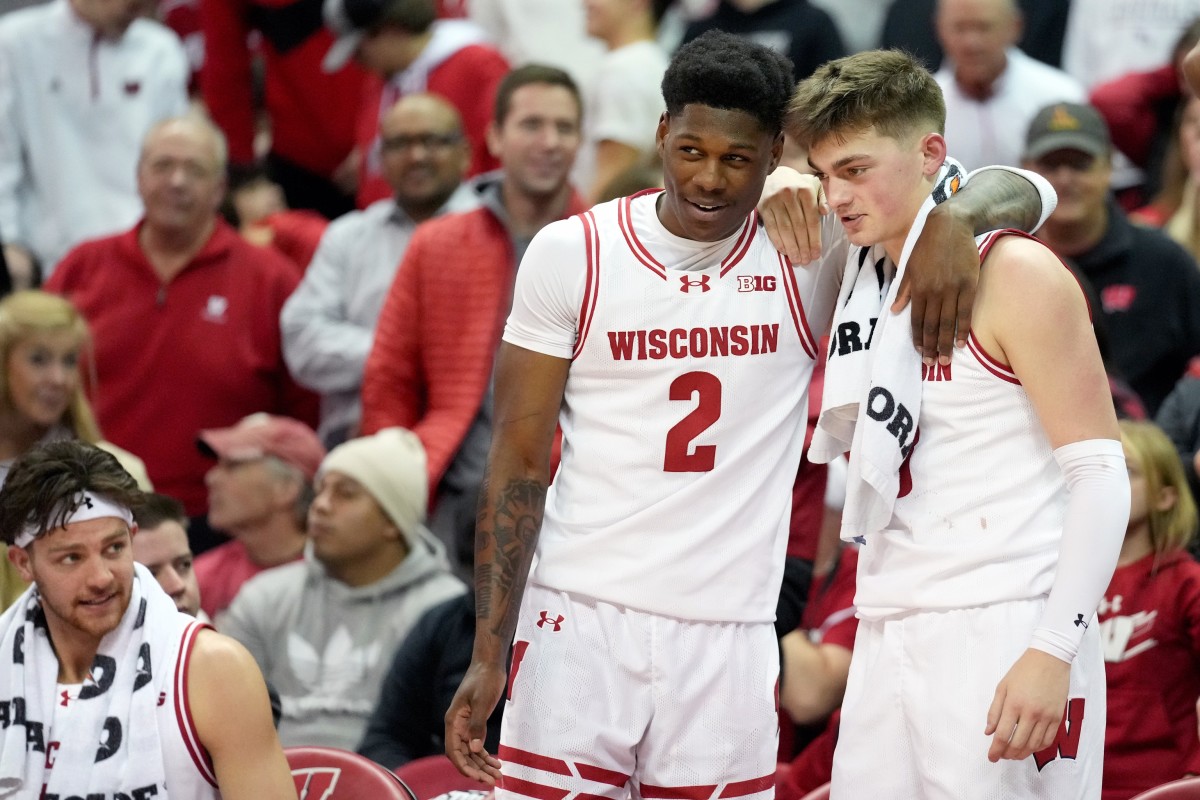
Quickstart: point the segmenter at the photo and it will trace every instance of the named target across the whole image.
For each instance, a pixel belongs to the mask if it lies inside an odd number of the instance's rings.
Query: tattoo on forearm
[[[1040,195],[1032,183],[1015,173],[999,170],[989,170],[974,177],[955,200],[961,200],[960,208],[970,214],[975,222],[975,235],[1000,228],[1014,228],[1030,232],[1040,217],[1041,206]]]
[[[532,548],[541,525],[547,488],[545,483],[528,479],[515,479],[508,482],[493,498],[486,484],[478,518],[476,550],[477,619],[489,621],[489,633],[504,638],[512,633],[519,607],[519,599],[528,572]]]

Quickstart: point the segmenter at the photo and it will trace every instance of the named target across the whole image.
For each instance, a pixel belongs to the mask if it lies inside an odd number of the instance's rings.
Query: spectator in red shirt
[[[357,202],[360,208],[393,195],[382,174],[379,124],[382,116],[402,96],[419,91],[441,95],[458,109],[472,151],[468,176],[495,169],[500,164],[487,147],[486,132],[492,117],[497,84],[509,71],[508,63],[496,49],[487,44],[484,30],[462,19],[436,19],[435,0],[330,0],[325,5],[325,22],[339,37],[325,61],[326,69],[338,69],[354,55],[372,74],[359,111],[355,151],[340,172],[358,172]]]

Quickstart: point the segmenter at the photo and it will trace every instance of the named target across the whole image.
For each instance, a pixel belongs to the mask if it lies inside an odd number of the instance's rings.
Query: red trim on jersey
[[[501,761],[506,761],[542,771],[565,776],[572,776],[571,771],[565,760],[551,757],[501,744],[498,749],[497,756]]]
[[[981,265],[992,245],[1003,235],[1014,235],[1031,240],[1050,249],[1044,242],[1027,232],[1015,229],[1003,229],[989,233],[980,247],[980,257]],[[1093,321],[1094,317],[1088,294],[1084,289],[1077,274],[1067,266],[1061,257],[1051,251],[1059,262],[1072,276],[1084,297],[1085,305],[1088,311],[1089,321]]]
[[[716,784],[704,785],[664,787],[642,783],[639,788],[641,796],[645,798],[652,798],[656,800],[709,800],[716,788]]]
[[[817,360],[818,356],[816,343],[809,327],[800,297],[800,292],[796,281],[795,274],[787,259],[781,254],[777,254],[781,269],[784,289],[795,325],[803,348],[810,358]]]
[[[618,208],[618,223],[626,242],[636,259],[665,281],[667,276],[665,267],[658,263],[637,238],[633,231],[631,212],[631,202],[634,197],[627,197],[620,201]]]
[[[1012,384],[1020,385],[1020,381],[1008,365],[1004,364],[989,354],[978,341],[973,332],[968,334],[968,349],[985,369],[994,375]]]
[[[198,632],[212,626],[199,622],[191,622],[187,627],[182,638],[176,665],[174,686],[175,692],[174,703],[178,726],[187,750],[202,777],[216,789],[217,783],[210,756],[203,746],[196,731],[192,717],[187,687],[191,653]]]
[[[743,230],[733,249],[722,263],[719,276],[724,277],[746,254],[750,248],[757,226],[757,211],[752,211]]]
[[[571,358],[577,358],[582,352],[594,315],[599,289],[599,239],[592,211],[578,215],[584,227],[586,251],[586,273],[585,290],[579,317],[579,333]]]

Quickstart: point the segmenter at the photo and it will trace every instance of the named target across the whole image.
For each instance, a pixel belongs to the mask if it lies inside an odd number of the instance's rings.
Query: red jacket
[[[260,49],[265,65],[265,105],[271,124],[272,152],[320,176],[329,177],[353,149],[356,120],[363,96],[365,72],[353,61],[333,74],[324,73],[321,63],[334,38],[323,24],[321,3],[310,0],[201,0],[201,24],[204,36],[205,55],[200,77],[201,94],[210,114],[228,138],[230,162],[243,165],[254,161],[253,142],[255,131],[252,68],[253,54],[246,40],[253,30],[262,35]]]
[[[462,119],[463,131],[471,147],[471,159],[468,177],[499,168],[499,162],[487,150],[486,131],[493,118],[494,101],[498,84],[509,71],[509,65],[502,55],[492,47],[476,44],[464,47],[445,59],[428,74],[425,90],[442,96],[457,109]],[[384,105],[392,105],[400,97],[377,76],[369,76],[359,112],[356,143],[362,156],[357,204],[361,209],[378,200],[393,197],[394,193],[373,162],[378,156],[372,156],[379,133],[379,124]]]
[[[142,458],[157,490],[181,500],[190,516],[205,513],[208,498],[203,475],[214,463],[200,454],[194,442],[199,429],[231,426],[246,415],[260,411],[293,416],[315,427],[317,398],[294,384],[282,360],[279,323],[280,308],[300,280],[296,268],[277,252],[249,244],[220,219],[211,237],[194,259],[168,283],[163,284],[144,255],[137,238],[140,225],[123,234],[87,242],[70,252],[55,270],[45,289],[67,296],[86,319],[92,332],[96,380],[94,408],[106,438]]]
[[[362,433],[369,434],[386,427],[401,426],[415,431],[426,449],[431,495],[455,455],[480,407],[492,375],[494,357],[499,346],[510,305],[516,270],[512,246],[506,229],[490,210],[482,208],[469,212],[444,216],[420,225],[411,240],[383,306],[366,366],[362,390]],[[580,198],[572,195],[563,218],[586,210]]]

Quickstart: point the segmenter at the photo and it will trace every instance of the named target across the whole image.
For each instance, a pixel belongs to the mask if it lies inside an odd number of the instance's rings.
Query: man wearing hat
[[[263,570],[299,559],[304,549],[306,519],[312,496],[312,481],[326,451],[312,428],[294,419],[260,413],[245,418],[233,427],[201,431],[196,442],[201,452],[218,461],[204,476],[208,491],[208,525],[229,535],[233,540],[202,554],[193,563],[201,593],[201,608],[214,620],[227,608],[244,582]]]
[[[247,581],[221,621],[221,630],[246,645],[283,702],[279,734],[284,746],[315,745],[354,749],[360,741],[394,652],[426,609],[464,592],[465,586],[450,574],[442,546],[424,526],[428,493],[424,450],[414,433],[397,427],[336,446],[322,462],[316,478],[316,495],[308,514],[308,541],[303,561],[271,570]]]
[[[469,176],[497,168],[499,162],[489,153],[485,136],[492,114],[496,86],[509,69],[506,59],[486,41],[486,32],[466,20],[436,20],[435,0],[324,0],[324,24],[338,37],[323,62],[327,72],[339,69],[353,56],[375,76],[369,79],[360,108],[354,152],[341,171],[358,170],[358,204],[361,209],[374,201],[391,197],[393,192],[382,176],[379,122],[382,115],[403,95],[426,91],[444,97],[458,110],[471,151]]]
[[[1132,225],[1110,193],[1112,147],[1106,123],[1091,105],[1059,102],[1041,109],[1029,126],[1022,165],[1046,177],[1058,194],[1058,206],[1038,233],[1040,238],[1075,270],[1076,275],[1090,283],[1100,307],[1092,315],[1107,342],[1110,366],[1132,386],[1152,415],[1182,375],[1190,358],[1200,352],[1200,274],[1193,259],[1177,244],[1157,230]]]

